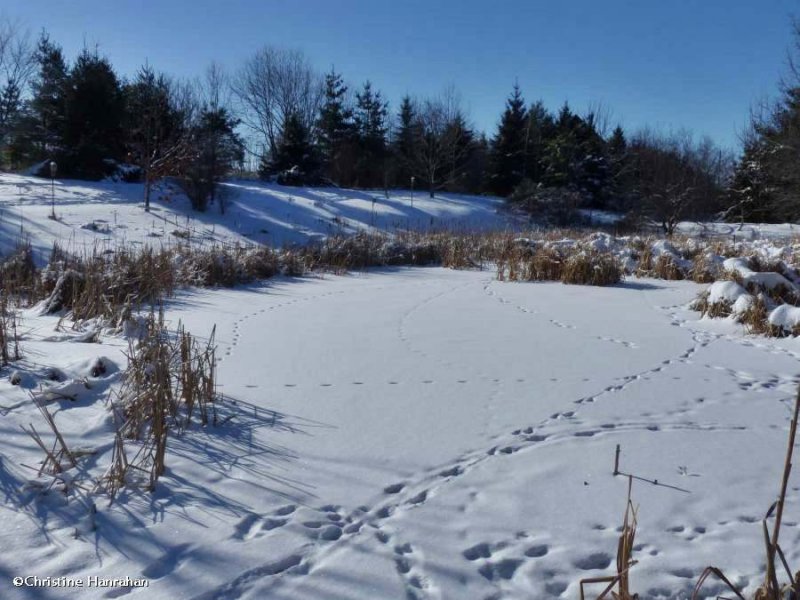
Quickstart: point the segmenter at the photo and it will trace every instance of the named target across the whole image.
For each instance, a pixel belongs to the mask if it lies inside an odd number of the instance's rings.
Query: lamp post
[[[54,182],[57,171],[57,166],[56,162],[51,160],[49,164],[49,168],[51,179],[51,213],[50,218],[54,220],[56,219],[55,208]]]
[[[413,210],[414,192],[415,180],[415,176],[411,176],[411,207]]]

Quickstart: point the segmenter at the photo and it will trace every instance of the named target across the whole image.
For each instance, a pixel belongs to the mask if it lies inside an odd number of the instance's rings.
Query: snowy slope
[[[395,599],[576,598],[580,578],[612,573],[627,481],[612,475],[614,447],[622,445],[621,469],[661,483],[635,482],[632,496],[641,509],[631,587],[647,598],[686,598],[706,564],[722,566],[733,581],[753,593],[763,558],[760,520],[777,493],[789,418],[787,407],[800,377],[798,341],[747,337],[729,321],[703,321],[683,307],[704,287],[686,282],[635,280],[610,288],[496,282],[492,273],[425,268],[380,270],[360,275],[288,281],[231,290],[185,292],[168,306],[167,317],[203,337],[217,324],[225,423],[215,428],[194,428],[169,443],[166,473],[154,495],[128,490],[113,507],[100,502],[94,532],[87,511],[74,499],[67,505],[55,490],[44,497],[22,488],[39,456],[19,425],[41,421],[22,390],[0,380],[2,402],[0,484],[4,491],[1,578],[19,574],[148,578],[149,586],[124,597],[147,599]],[[97,354],[121,365],[125,346],[114,337],[98,345],[71,342],[76,332],[54,332],[57,318],[24,314],[26,372],[40,370],[52,359],[71,377],[77,377]],[[97,475],[110,458],[109,417],[101,393],[117,375],[112,371],[74,401],[60,400],[51,405],[68,442],[97,449],[86,468]],[[2,587],[2,598],[106,598],[122,596],[122,589],[54,590]],[[792,487],[783,538],[790,565],[800,561],[800,496]]]
[[[419,191],[413,194],[408,191],[392,191],[387,199],[382,191],[373,193],[331,188],[294,188],[252,181],[229,182],[221,185],[228,204],[225,216],[220,214],[218,206],[211,206],[205,214],[191,210],[188,199],[173,186],[162,184],[154,192],[150,214],[143,211],[143,185],[137,184],[56,180],[54,187],[49,180],[18,175],[0,174],[0,254],[9,253],[21,239],[30,240],[38,252],[47,252],[55,241],[74,251],[83,252],[117,245],[170,244],[187,241],[199,245],[235,242],[248,242],[278,246],[305,242],[334,234],[348,234],[363,230],[395,231],[399,229],[430,230],[501,230],[515,226],[515,221],[503,209],[503,203],[499,198],[443,194],[431,199]],[[54,191],[57,222],[49,219]]]

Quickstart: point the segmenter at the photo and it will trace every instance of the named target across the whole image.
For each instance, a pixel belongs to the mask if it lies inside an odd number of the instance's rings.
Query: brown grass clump
[[[648,276],[652,273],[654,258],[650,243],[646,243],[640,240],[637,240],[638,243],[632,245],[638,254],[638,266],[636,272],[637,276]]]
[[[561,281],[567,284],[571,284],[601,286],[614,285],[620,282],[623,278],[623,271],[618,262],[612,255],[600,253],[579,253],[568,258],[564,265]]]
[[[280,272],[280,265],[279,256],[275,251],[270,248],[264,247],[257,247],[243,253],[242,262],[242,270],[245,277],[252,280],[259,280],[268,279],[273,277]]]
[[[521,279],[525,281],[557,281],[561,280],[564,272],[564,260],[560,253],[553,249],[547,248],[540,248],[533,253],[527,260],[522,260],[518,272]],[[512,278],[510,273],[509,279]]]
[[[479,261],[473,257],[473,251],[475,248],[474,240],[467,237],[452,237],[441,245],[441,264],[445,267],[455,269],[462,269],[475,268],[479,266]]]
[[[724,318],[732,315],[732,304],[725,300],[714,302],[709,301],[710,296],[708,291],[703,291],[691,305],[693,309],[701,313],[701,316],[707,316],[710,318]]]
[[[25,244],[18,247],[11,255],[0,261],[0,290],[4,291],[7,296],[15,298],[19,303],[30,304],[36,301],[41,294],[40,289],[40,281],[33,257],[33,252],[30,244]]]
[[[657,260],[653,270],[657,278],[667,280],[681,280],[685,279],[685,274],[683,270],[676,262],[672,256],[662,255]]]
[[[620,282],[623,277],[623,270],[616,258],[609,253],[583,250],[571,246],[563,247],[511,242],[504,245],[500,259],[496,262],[498,279],[512,281],[560,281],[567,284],[592,285],[598,286],[613,285]]]
[[[737,320],[744,325],[748,333],[753,334],[760,334],[775,335],[768,321],[768,309],[764,297],[759,294],[754,299],[750,306],[742,313],[738,315]]]
[[[716,263],[712,261],[707,253],[699,253],[692,259],[692,266],[688,275],[696,283],[713,283],[720,275],[720,270]]]

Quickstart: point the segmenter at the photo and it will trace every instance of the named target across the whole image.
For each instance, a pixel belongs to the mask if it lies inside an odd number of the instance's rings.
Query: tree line
[[[796,167],[800,154],[800,74],[783,84],[781,99],[754,118],[738,159],[706,138],[696,140],[690,133],[665,133],[648,129],[631,132],[611,126],[608,111],[599,106],[580,115],[567,104],[553,112],[540,101],[527,103],[519,86],[513,86],[491,137],[476,129],[453,86],[433,98],[403,97],[395,110],[369,80],[353,89],[335,69],[320,75],[301,51],[266,47],[253,54],[238,70],[229,74],[212,64],[199,81],[180,81],[145,64],[131,79],[119,77],[108,58],[86,48],[71,62],[45,31],[35,42],[8,21],[0,23],[0,151],[6,168],[21,169],[56,161],[61,176],[95,179],[111,176],[144,182],[145,207],[149,207],[151,185],[166,176],[180,183],[196,209],[205,210],[212,202],[226,209],[218,182],[237,170],[288,185],[329,185],[370,189],[415,188],[434,196],[441,191],[499,195],[541,220],[560,225],[573,223],[580,209],[621,211],[629,223],[656,222],[670,235],[680,220],[714,218],[771,220],[794,219],[800,196],[800,176]]]

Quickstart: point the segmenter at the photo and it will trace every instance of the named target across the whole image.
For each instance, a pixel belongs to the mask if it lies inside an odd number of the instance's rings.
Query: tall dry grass
[[[9,305],[8,296],[4,292],[0,291],[0,366],[4,366],[13,361],[19,360],[22,356],[19,340],[19,336],[17,324],[17,314],[15,309]]]
[[[162,310],[152,312],[140,323],[138,334],[129,341],[128,366],[123,377],[123,384],[112,403],[116,428],[111,467],[101,481],[101,486],[113,500],[120,488],[130,484],[143,485],[150,490],[155,489],[157,479],[165,473],[167,443],[172,432],[183,430],[190,426],[195,415],[202,426],[216,424],[216,365],[214,333],[204,342],[199,341],[181,326],[174,332],[167,331]]]

